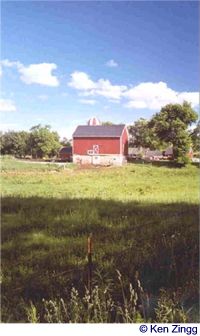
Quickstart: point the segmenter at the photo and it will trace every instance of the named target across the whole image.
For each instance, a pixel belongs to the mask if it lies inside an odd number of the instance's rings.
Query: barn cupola
[[[100,121],[95,117],[91,117],[93,118],[90,118],[87,124],[90,126],[96,126],[101,125]]]

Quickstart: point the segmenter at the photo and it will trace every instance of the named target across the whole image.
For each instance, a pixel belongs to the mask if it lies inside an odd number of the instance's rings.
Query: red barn
[[[95,125],[90,123],[88,125],[78,126],[75,131],[73,135],[73,162],[83,164],[106,165],[120,165],[125,162],[128,154],[128,133],[127,129],[125,125],[100,125],[95,122]]]

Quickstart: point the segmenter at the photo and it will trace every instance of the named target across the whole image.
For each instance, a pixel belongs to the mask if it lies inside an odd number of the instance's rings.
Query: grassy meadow
[[[173,311],[180,309],[187,321],[198,321],[198,254],[199,250],[198,231],[198,216],[199,190],[198,168],[192,165],[180,169],[166,166],[156,166],[149,164],[131,164],[121,167],[93,168],[82,169],[72,164],[62,166],[25,163],[9,158],[3,158],[1,165],[2,211],[2,322],[26,322],[35,320],[35,322],[129,322],[140,321],[135,317],[124,319],[120,309],[126,312],[126,306],[132,312],[131,299],[130,283],[135,288],[140,283],[143,289],[142,304],[133,303],[140,313],[141,319],[159,321],[166,317],[168,308],[175,307]],[[94,242],[93,255],[93,294],[100,298],[102,294],[95,294],[99,289],[104,297],[105,305],[98,310],[105,313],[90,319],[84,317],[84,308],[89,309],[87,304],[82,303],[81,298],[85,300],[87,280],[87,236],[92,233]],[[74,308],[69,318],[53,317],[61,299]],[[170,315],[165,322],[177,322]],[[77,313],[74,307],[78,305],[82,310]],[[110,293],[109,299],[105,299],[106,291]],[[112,299],[113,305],[108,308],[108,303]],[[144,302],[145,312],[140,309]],[[108,309],[111,315],[105,314]],[[54,306],[49,308],[49,304]]]

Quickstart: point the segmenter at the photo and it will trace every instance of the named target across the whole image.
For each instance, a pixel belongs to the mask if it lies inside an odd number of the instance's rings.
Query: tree
[[[14,131],[8,131],[3,134],[1,134],[1,153],[3,154],[7,154],[14,155],[20,157],[25,157],[26,154],[28,154],[28,145],[29,135],[27,132],[23,131],[18,132]]]
[[[29,140],[29,136],[30,136],[28,132],[22,131],[20,132],[16,132],[15,137],[15,155],[20,157],[24,157],[29,154],[29,146],[28,148]]]
[[[188,153],[191,143],[188,130],[188,126],[197,120],[197,113],[193,110],[191,106],[188,102],[184,101],[182,105],[180,104],[169,104],[163,107],[160,112],[155,115],[150,121],[149,126],[153,128],[155,133],[161,141],[164,141],[169,144],[173,145],[173,153],[174,157],[178,163],[183,163],[183,164],[187,163],[189,159],[188,157]]]
[[[45,125],[43,128],[39,123],[39,125],[33,126],[30,130],[29,147],[31,154],[34,158],[42,158],[45,156],[51,157],[57,154],[59,147],[60,149],[59,137],[57,132],[51,131],[51,129],[49,125]]]
[[[190,132],[191,142],[192,140],[193,149],[194,151],[198,151],[199,153],[200,149],[200,121],[198,121],[197,126],[192,130],[194,131]]]
[[[118,123],[114,123],[110,121],[104,121],[100,123],[102,124],[100,125],[106,126],[119,125],[124,125],[124,123],[122,122]]]
[[[8,131],[6,132],[1,134],[1,154],[3,155],[7,154],[11,155],[15,155],[15,138],[16,132],[12,131]]]
[[[109,126],[113,125],[115,124],[110,121],[105,121],[101,123],[102,125]]]
[[[60,141],[60,144],[65,147],[71,147],[71,144],[72,140],[70,140],[65,137]]]
[[[132,146],[148,148],[152,149],[152,150],[160,147],[160,143],[158,138],[154,132],[154,129],[149,126],[149,121],[145,120],[147,119],[140,118],[137,122],[136,120],[133,125],[129,126],[130,141],[130,145]]]

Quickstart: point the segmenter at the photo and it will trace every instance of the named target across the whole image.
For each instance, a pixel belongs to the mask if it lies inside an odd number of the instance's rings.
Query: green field
[[[93,262],[93,285],[98,284],[99,288],[112,287],[112,299],[119,304],[129,295],[128,290],[129,282],[134,285],[136,271],[138,275],[144,291],[150,302],[145,318],[151,320],[156,320],[154,308],[157,304],[161,289],[165,290],[166,308],[171,299],[185,312],[188,321],[197,321],[198,317],[198,205],[199,199],[198,190],[199,184],[197,167],[190,165],[184,168],[161,167],[148,164],[129,164],[123,167],[83,169],[70,164],[64,166],[23,163],[13,159],[3,158],[2,164],[2,321],[7,322],[28,322],[27,308],[31,305],[38,310],[38,322],[46,322],[42,300],[57,300],[62,299],[68,301],[72,286],[77,289],[81,300],[87,284],[87,237],[92,232],[94,241]],[[116,269],[122,274],[124,287],[123,291],[117,277]],[[94,322],[106,321],[98,317]],[[78,317],[72,321],[82,322]]]

